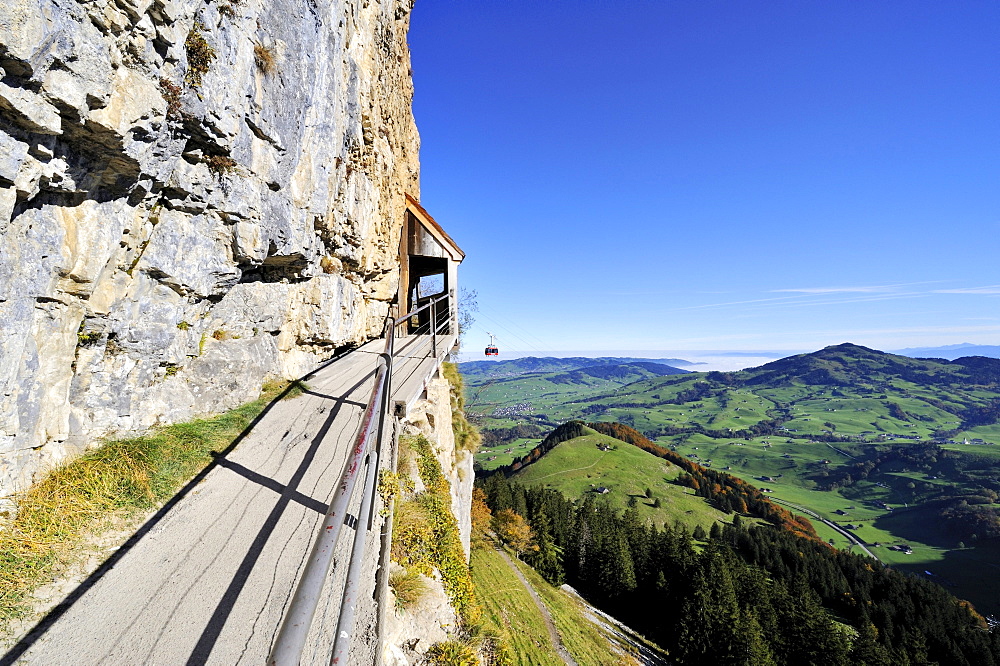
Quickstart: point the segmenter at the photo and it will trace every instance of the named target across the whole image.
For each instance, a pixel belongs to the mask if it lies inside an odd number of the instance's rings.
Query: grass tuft
[[[237,171],[238,163],[231,157],[224,155],[208,155],[201,160],[208,168],[210,172],[216,176],[221,176],[225,174],[233,173]]]
[[[453,432],[455,436],[456,448],[474,453],[481,445],[482,439],[478,429],[465,418],[465,405],[463,380],[456,363],[443,363],[442,368],[442,374],[448,380],[450,387]]]
[[[12,497],[18,510],[7,526],[0,530],[0,627],[29,613],[32,591],[77,560],[80,547],[89,535],[109,527],[115,520],[127,520],[156,507],[171,497],[187,481],[211,462],[215,452],[225,449],[285,388],[286,384],[268,384],[257,400],[215,417],[171,425],[141,437],[113,440],[50,472],[29,489]]]
[[[182,118],[182,106],[181,99],[182,91],[181,87],[166,78],[159,79],[159,86],[161,94],[167,105],[166,116],[168,120],[178,120]]]
[[[479,662],[474,647],[462,641],[450,640],[433,644],[426,654],[427,663],[436,666],[478,666]]]
[[[266,46],[258,42],[254,44],[254,57],[257,68],[262,74],[267,75],[273,74],[277,68],[277,57],[274,47]]]
[[[465,627],[478,624],[481,613],[459,535],[457,522],[451,510],[450,482],[443,476],[440,464],[433,453],[431,443],[422,435],[412,438],[400,437],[401,457],[405,448],[414,457],[418,473],[425,487],[424,491],[395,503],[391,558],[411,571],[431,576],[433,569],[438,569],[446,593]]]
[[[263,383],[262,391],[269,394],[277,396],[281,400],[293,399],[299,397],[310,390],[310,386],[306,382],[299,380],[288,381],[280,380],[273,380]]]
[[[428,590],[425,578],[417,573],[409,571],[390,574],[389,583],[395,596],[397,609],[402,610],[410,608],[424,596]]]

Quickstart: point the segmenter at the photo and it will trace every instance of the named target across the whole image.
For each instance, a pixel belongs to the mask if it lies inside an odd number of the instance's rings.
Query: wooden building
[[[456,334],[458,285],[457,280],[457,267],[465,259],[465,254],[452,239],[416,199],[406,194],[407,205],[399,252],[401,271],[398,298],[398,314],[410,312],[438,297],[447,294],[449,298],[442,308],[435,308],[439,324],[439,332]],[[415,326],[424,328],[430,320],[430,311],[422,313]]]

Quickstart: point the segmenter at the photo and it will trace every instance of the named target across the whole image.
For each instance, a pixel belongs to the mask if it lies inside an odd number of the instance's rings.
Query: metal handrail
[[[451,298],[451,294],[445,293],[440,296],[432,299],[423,305],[396,319],[394,326],[398,326],[409,320],[425,309],[430,308],[430,322],[428,327],[432,338],[432,351],[435,357],[437,357],[437,336],[442,330],[453,323],[451,315],[446,319],[443,324],[438,324],[437,311],[437,304],[447,301]]]
[[[336,493],[331,501],[276,638],[268,662],[271,666],[297,666],[316,611],[342,529],[349,516],[347,510],[352,498],[362,464],[367,465],[356,531],[342,597],[335,638],[331,664],[341,664],[349,649],[366,537],[373,523],[372,513],[375,500],[376,474],[382,447],[382,434],[390,400],[396,328],[430,307],[430,328],[433,354],[437,357],[437,334],[452,323],[451,315],[441,325],[437,318],[437,305],[450,298],[450,294],[444,294],[400,317],[387,319],[385,351],[378,356],[382,362],[353,447],[344,468]]]
[[[395,325],[389,324],[386,336],[386,351],[379,356],[383,363],[377,374],[374,386],[354,445],[347,461],[335,494],[330,504],[276,638],[267,664],[275,666],[297,666],[322,592],[323,584],[328,574],[341,529],[348,517],[347,509],[350,502],[362,462],[367,458],[372,437],[381,435],[388,395],[387,391],[391,370]]]
[[[421,311],[437,303],[450,298],[450,293],[443,293],[442,295],[424,304],[404,315],[400,316],[395,319],[395,325],[397,326],[402,324],[403,322],[412,317]]]

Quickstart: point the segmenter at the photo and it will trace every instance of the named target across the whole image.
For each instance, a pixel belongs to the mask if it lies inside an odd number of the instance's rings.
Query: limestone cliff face
[[[431,444],[432,452],[439,462],[443,476],[448,480],[451,496],[451,510],[457,522],[459,535],[466,557],[470,555],[472,490],[474,482],[473,452],[458,448],[452,425],[451,385],[447,379],[439,376],[427,382],[425,396],[410,407],[401,425],[406,436],[424,435]],[[426,652],[434,643],[454,639],[461,621],[443,586],[440,574],[436,573],[433,577],[425,579],[426,591],[414,605],[404,610],[399,609],[393,599],[386,600],[388,610],[381,649],[382,663],[391,666],[404,666],[422,662]],[[416,493],[425,490],[415,459],[401,460],[397,472],[413,481]],[[395,571],[403,571],[397,563],[391,563]]]
[[[475,479],[473,452],[458,449],[452,425],[451,385],[446,378],[438,377],[427,382],[425,397],[417,402],[409,411],[406,418],[406,425],[423,435],[432,443],[435,455],[441,465],[443,475],[448,479],[451,490],[451,509],[458,523],[460,537],[466,555],[470,554],[472,493]],[[419,476],[415,469],[405,470],[419,485]]]
[[[265,379],[300,375],[338,347],[379,333],[398,280],[397,252],[406,192],[418,195],[418,138],[412,117],[407,30],[412,0],[4,0],[0,5],[0,497],[28,484],[37,472],[84,448],[97,437],[121,434],[228,408],[255,397]]]

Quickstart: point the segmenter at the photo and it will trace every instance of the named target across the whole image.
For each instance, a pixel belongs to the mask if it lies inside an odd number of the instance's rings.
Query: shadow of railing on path
[[[91,589],[103,578],[193,490],[239,445],[268,414],[271,410],[301,383],[353,351],[353,347],[339,349],[333,357],[291,384],[280,394],[271,400],[241,433],[202,470],[198,473],[145,522],[139,528],[136,532],[57,605],[52,609],[20,640],[0,658],[0,666],[12,666],[63,616]],[[321,502],[318,511],[325,511],[325,506]],[[362,382],[367,380],[375,371],[365,376]]]
[[[186,663],[190,666],[195,666],[206,663],[254,567],[264,551],[267,542],[294,496],[298,494],[296,489],[303,479],[324,439],[340,412],[345,400],[337,399],[336,404],[330,411],[322,425],[313,438],[309,447],[278,500],[258,532],[192,651]],[[362,386],[374,373],[368,373],[344,394],[349,395]],[[318,513],[325,513],[327,505],[319,501]]]

